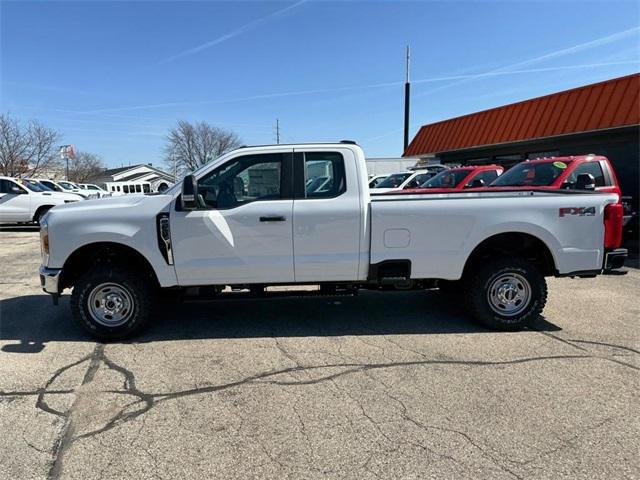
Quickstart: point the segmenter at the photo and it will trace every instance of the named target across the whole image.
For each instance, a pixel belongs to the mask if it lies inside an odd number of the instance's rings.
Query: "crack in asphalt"
[[[467,367],[497,367],[549,361],[572,361],[590,359],[610,361],[628,368],[639,370],[636,366],[606,356],[583,353],[572,355],[552,355],[536,357],[528,357],[503,361],[431,359],[397,362],[374,363],[350,362],[304,366],[274,338],[276,348],[289,360],[294,362],[295,366],[257,373],[232,382],[216,385],[210,385],[171,392],[146,392],[138,389],[134,372],[111,360],[106,354],[104,344],[97,344],[91,354],[57,369],[41,388],[30,391],[0,391],[0,399],[36,396],[36,408],[66,420],[63,427],[53,446],[51,467],[48,474],[48,480],[58,480],[61,474],[65,455],[74,442],[101,434],[142,415],[163,402],[185,397],[214,393],[251,384],[258,384],[285,386],[304,386],[330,382],[340,390],[345,391],[337,386],[335,379],[360,372],[368,376],[370,372],[383,369],[441,365]],[[134,400],[126,404],[101,427],[84,433],[77,433],[78,427],[75,415],[84,394],[82,386],[92,383],[101,364],[123,376],[122,389],[104,390],[100,393],[134,396]],[[385,391],[386,395],[398,402],[402,409],[401,417],[422,430],[434,430],[458,434],[501,470],[517,478],[521,478],[483,448],[465,432],[439,426],[426,425],[411,417],[405,404],[399,399]],[[79,388],[73,389],[49,389],[63,373],[86,362],[89,363]],[[599,345],[640,354],[637,350],[625,346],[593,341],[561,338],[546,332],[541,332],[582,352],[588,350],[574,343]],[[68,411],[57,411],[47,403],[47,395],[75,394],[76,398]],[[315,378],[308,376],[304,379],[284,380],[276,378],[301,372],[309,374],[328,369],[343,369]],[[362,413],[384,439],[391,441],[374,419],[370,417],[357,399],[348,395],[358,406]],[[407,442],[439,457],[459,464],[459,459],[436,451],[425,445]],[[282,463],[271,455],[267,454],[271,461]],[[368,469],[368,462],[363,467]]]

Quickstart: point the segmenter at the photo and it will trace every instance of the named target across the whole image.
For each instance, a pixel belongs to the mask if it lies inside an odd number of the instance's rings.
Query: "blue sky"
[[[236,131],[246,144],[275,143],[275,118],[280,118],[282,142],[327,141],[355,138],[370,156],[399,156],[402,152],[404,53],[407,43],[412,48],[412,99],[411,136],[422,124],[639,71],[640,67],[640,14],[637,2],[613,1],[309,1],[287,2],[255,1],[172,1],[72,1],[58,2],[30,1],[0,2],[1,39],[0,110],[25,120],[37,119],[63,133],[65,142],[101,155],[110,166],[147,162],[160,165],[166,132],[178,119],[201,120]]]

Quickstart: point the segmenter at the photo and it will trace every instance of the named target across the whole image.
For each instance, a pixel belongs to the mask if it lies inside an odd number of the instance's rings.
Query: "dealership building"
[[[422,126],[402,156],[422,160],[437,158],[443,163],[468,165],[501,164],[508,168],[523,160],[540,157],[591,154],[603,155],[609,158],[613,164],[624,196],[632,197],[631,202],[638,212],[640,148],[640,74],[635,74],[486,110]]]

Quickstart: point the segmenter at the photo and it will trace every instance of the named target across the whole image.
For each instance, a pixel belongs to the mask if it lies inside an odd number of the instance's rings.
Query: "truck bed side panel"
[[[517,194],[496,195],[490,194],[428,195],[382,199],[374,198],[371,203],[372,218],[371,264],[396,259],[409,259],[412,264],[412,278],[436,278],[454,280],[460,278],[467,258],[480,243],[496,234],[514,232],[530,234],[544,242],[553,256],[556,268],[561,273],[602,269],[604,228],[603,223],[604,205],[617,202],[617,196],[609,194],[534,194],[522,192]],[[560,215],[560,208],[576,208],[593,207],[588,215],[570,214]]]

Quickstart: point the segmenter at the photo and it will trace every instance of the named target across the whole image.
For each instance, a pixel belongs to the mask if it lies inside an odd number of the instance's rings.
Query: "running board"
[[[182,301],[192,302],[222,300],[253,300],[279,298],[298,298],[321,297],[352,297],[357,296],[358,292],[357,288],[345,289],[321,289],[315,290],[294,290],[264,291],[258,292],[247,289],[231,291],[225,291],[215,294],[182,295]]]

